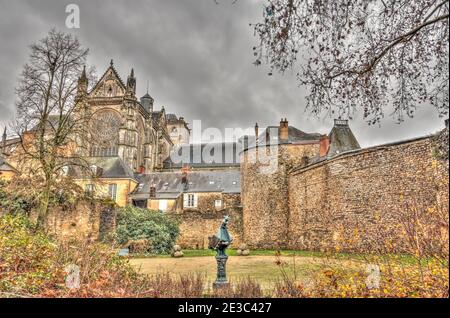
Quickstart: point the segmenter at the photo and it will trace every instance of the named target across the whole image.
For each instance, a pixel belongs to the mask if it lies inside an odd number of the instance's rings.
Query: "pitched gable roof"
[[[300,130],[292,126],[288,126],[288,140],[279,141],[279,126],[268,126],[258,137],[258,145],[262,146],[266,145],[295,144],[308,143],[315,142],[319,142],[320,138],[322,135],[318,133],[307,133]],[[256,146],[256,142],[253,137],[253,140],[249,139],[249,145],[246,149],[254,148]]]
[[[160,172],[143,175],[138,176],[139,186],[131,196],[135,199],[150,199],[150,188],[155,186],[156,195],[155,199],[175,199],[184,193],[199,193],[203,192],[228,193],[240,193],[241,189],[240,172],[236,170],[230,170],[228,171],[201,171],[191,172],[187,174],[185,183],[183,183],[183,174],[180,172]]]
[[[6,161],[1,155],[0,158],[0,171],[16,171],[16,169],[7,162]]]
[[[94,165],[101,169],[101,174],[97,177],[104,179],[135,179],[134,173],[125,163],[120,157],[92,157],[86,159],[90,165]],[[84,172],[82,167],[78,166],[69,166],[69,175],[75,178],[83,178],[89,176]]]
[[[109,74],[113,75],[114,79],[116,79],[119,84],[119,85],[124,91],[126,90],[126,86],[114,66],[113,61],[111,61],[110,65],[107,70],[106,70],[102,76],[97,82],[95,86],[93,87],[89,93],[89,95],[96,91],[101,83],[103,83],[107,75]]]

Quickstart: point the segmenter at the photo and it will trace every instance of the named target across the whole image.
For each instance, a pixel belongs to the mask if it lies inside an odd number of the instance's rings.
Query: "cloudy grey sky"
[[[184,117],[190,122],[201,118],[203,127],[216,127],[222,130],[226,127],[252,127],[256,121],[261,126],[278,124],[280,118],[287,117],[291,125],[307,132],[328,133],[332,125],[332,119],[328,117],[313,117],[305,111],[304,91],[297,86],[294,74],[267,76],[268,67],[255,67],[252,48],[257,42],[249,23],[259,21],[262,15],[263,0],[242,0],[233,5],[231,0],[221,0],[218,6],[212,0],[68,0],[0,0],[0,128],[14,116],[15,86],[22,67],[27,59],[29,45],[44,36],[52,28],[74,33],[86,47],[90,48],[89,64],[95,66],[100,77],[108,66],[110,59],[114,59],[116,67],[124,80],[133,66],[137,77],[138,95],[144,95],[148,80],[151,94],[155,99],[156,109],[164,105],[167,111]],[[386,117],[380,127],[369,127],[361,118],[351,122],[351,127],[363,147],[432,133],[444,127],[443,121],[432,107],[423,107],[417,111],[415,118],[399,125],[390,117]],[[81,12],[81,28],[69,30],[65,26],[65,7],[71,3],[79,4]]]

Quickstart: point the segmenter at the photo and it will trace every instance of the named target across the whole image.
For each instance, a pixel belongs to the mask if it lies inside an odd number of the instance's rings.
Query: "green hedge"
[[[147,252],[154,254],[162,254],[169,253],[175,243],[179,233],[178,221],[168,215],[158,211],[155,211],[129,206],[118,210],[117,219],[116,239],[119,244],[124,245],[130,241],[135,241],[145,239],[149,241],[152,249]]]

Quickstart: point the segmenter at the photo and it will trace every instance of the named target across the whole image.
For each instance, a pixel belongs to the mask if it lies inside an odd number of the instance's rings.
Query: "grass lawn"
[[[176,276],[182,274],[197,273],[204,274],[209,282],[214,281],[216,274],[216,263],[213,251],[202,250],[200,251],[184,251],[186,257],[180,258],[173,258],[165,256],[161,257],[136,258],[130,259],[131,264],[143,273],[151,275],[168,273]],[[264,289],[269,289],[277,282],[275,281],[282,279],[282,273],[279,266],[276,263],[275,251],[252,251],[252,256],[242,257],[236,256],[236,251],[230,250],[230,257],[227,263],[227,273],[230,281],[238,281],[249,277],[258,281]],[[362,264],[356,260],[341,259],[329,259],[319,254],[307,252],[283,251],[281,254],[280,260],[285,264],[284,268],[291,277],[297,277],[297,280],[302,282],[307,283],[313,272],[326,268],[332,265],[344,266],[348,270],[356,269]]]
[[[374,257],[368,254],[344,253],[337,253],[329,254],[321,252],[306,251],[300,250],[279,250],[281,256],[323,258],[330,258],[340,260],[356,260],[354,261],[369,260],[375,258],[380,259],[379,255]],[[406,265],[414,265],[418,263],[413,256],[404,254],[395,254],[390,255],[384,255],[383,257],[393,262],[402,263]],[[215,251],[206,249],[200,250],[183,250],[184,256],[187,257],[213,257],[217,254]],[[251,250],[251,256],[271,256],[275,258],[277,251],[273,250]],[[143,256],[130,256],[136,258],[171,258],[171,255],[155,255]],[[232,256],[237,256],[237,249],[227,249],[227,255]]]

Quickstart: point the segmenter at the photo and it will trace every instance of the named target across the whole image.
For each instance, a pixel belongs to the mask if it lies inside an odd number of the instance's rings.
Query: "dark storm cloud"
[[[249,23],[258,21],[262,13],[262,0],[242,0],[231,6],[231,0],[221,0],[218,6],[211,0],[180,0],[86,1],[34,0],[24,1],[0,0],[0,125],[11,119],[14,113],[14,89],[18,75],[27,58],[29,44],[43,37],[51,27],[76,34],[84,45],[90,48],[89,64],[94,65],[100,77],[113,58],[116,67],[124,80],[133,66],[138,82],[138,95],[143,95],[149,81],[149,92],[155,99],[156,109],[164,105],[167,111],[184,117],[190,121],[201,118],[203,127],[214,126],[222,130],[226,127],[248,127],[257,122],[261,125],[277,124],[281,117],[287,117],[291,124],[305,131],[326,133],[330,130],[332,120],[328,117],[315,118],[305,112],[304,90],[298,88],[293,74],[267,76],[267,68],[253,66],[252,46],[257,43]],[[381,127],[369,127],[360,119],[350,124],[361,143],[365,146],[432,133],[443,126],[443,120],[438,118],[435,110],[430,107],[424,107],[418,111],[415,118],[399,126],[388,116]],[[70,3],[77,3],[81,10],[81,28],[74,31],[65,28],[65,6]]]

